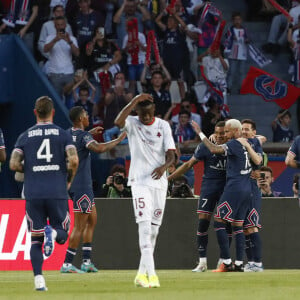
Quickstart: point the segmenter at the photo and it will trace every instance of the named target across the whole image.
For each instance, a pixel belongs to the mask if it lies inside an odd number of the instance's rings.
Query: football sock
[[[248,263],[253,261],[252,245],[250,237],[250,235],[246,235],[248,236],[245,236],[245,250],[248,262]]]
[[[43,259],[42,247],[44,239],[44,236],[31,236],[31,245],[30,254],[31,262],[34,274],[34,276],[43,274],[42,273],[42,269]]]
[[[92,247],[91,243],[83,243],[82,248],[82,256],[83,262],[90,263],[91,259],[91,255]]]
[[[233,226],[233,233],[235,237],[236,245],[236,260],[239,261],[243,261],[244,252],[245,244],[245,238],[242,226]]]
[[[138,223],[139,231],[139,243],[141,255],[140,263],[141,269],[139,269],[139,273],[143,274],[147,273],[148,275],[149,276],[156,275],[154,268],[153,247],[152,249],[151,238],[151,222],[149,221],[143,221]]]
[[[249,235],[251,241],[253,254],[253,260],[257,265],[257,263],[261,263],[262,259],[262,243],[261,238],[259,232],[255,232]]]
[[[159,225],[151,224],[151,242],[153,250],[153,253],[155,248],[157,238],[159,231],[160,226]]]
[[[199,255],[200,259],[202,257],[206,257],[207,255],[208,234],[207,230],[208,230],[210,222],[209,220],[203,219],[199,219],[197,235],[197,243]]]
[[[74,258],[76,254],[77,249],[68,248],[66,252],[66,255],[64,263],[72,264]]]
[[[231,246],[232,238],[232,228],[231,223],[228,222],[226,225],[226,229],[228,237],[229,243],[229,247]]]
[[[54,237],[57,243],[59,244],[63,244],[67,241],[68,235],[68,234],[65,230],[61,229],[56,229],[54,230],[53,231]]]
[[[226,230],[226,224],[216,221],[214,223],[214,228],[216,232],[218,242],[220,249],[220,258],[221,258],[225,260],[230,259],[230,254],[228,236]]]

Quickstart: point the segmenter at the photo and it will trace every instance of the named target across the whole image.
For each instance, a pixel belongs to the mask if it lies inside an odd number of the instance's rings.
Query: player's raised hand
[[[194,130],[197,134],[201,134],[199,133],[202,132],[200,127],[197,122],[196,122],[192,120],[191,123],[192,126]]]
[[[152,173],[151,175],[154,180],[157,180],[161,178],[165,171],[165,167],[163,166],[156,168]]]
[[[96,135],[102,133],[102,132],[104,128],[100,126],[96,126],[98,127],[95,127],[90,130],[89,131],[90,134],[92,135]]]
[[[150,94],[142,93],[138,95],[133,98],[132,101],[136,102],[134,103],[136,104],[147,100],[153,102],[153,98]]]

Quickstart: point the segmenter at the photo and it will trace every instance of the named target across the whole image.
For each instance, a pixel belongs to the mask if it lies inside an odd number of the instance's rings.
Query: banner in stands
[[[30,234],[27,230],[27,224],[25,214],[25,200],[0,200],[0,270],[31,270],[32,268],[30,260],[30,252],[31,238]],[[55,249],[52,255],[48,258],[44,260],[43,270],[59,270],[64,260],[68,242],[62,245],[55,244]],[[69,200],[69,207],[71,218],[71,224],[70,233],[73,227],[73,204],[71,200]]]

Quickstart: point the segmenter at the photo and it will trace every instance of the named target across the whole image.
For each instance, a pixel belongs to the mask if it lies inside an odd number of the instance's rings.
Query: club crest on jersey
[[[154,211],[154,215],[156,218],[160,218],[162,213],[162,210],[161,209],[157,209]]]
[[[288,88],[287,84],[268,75],[260,75],[255,79],[254,86],[255,90],[267,101],[271,102],[278,99],[283,98],[287,95],[288,89]]]
[[[159,138],[162,136],[160,132],[158,132],[157,135]]]

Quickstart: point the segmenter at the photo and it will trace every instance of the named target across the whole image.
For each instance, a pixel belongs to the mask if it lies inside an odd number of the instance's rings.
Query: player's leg
[[[236,251],[235,270],[236,271],[243,271],[243,260],[245,244],[245,236],[243,230],[243,221],[237,222],[239,221],[236,221],[232,223],[233,234],[235,238]]]
[[[42,274],[43,256],[42,247],[44,239],[44,227],[47,222],[47,218],[46,213],[44,209],[42,200],[36,201],[30,201],[26,200],[26,214],[28,230],[31,234],[31,240],[30,257],[34,275],[34,279],[35,289],[38,291],[46,291],[47,289],[44,278]]]
[[[97,269],[94,265],[91,260],[92,244],[94,232],[97,222],[97,212],[96,207],[97,206],[93,205],[92,210],[88,217],[87,223],[83,232],[83,237],[82,254],[83,252],[81,269],[85,272],[95,272],[99,271]]]

